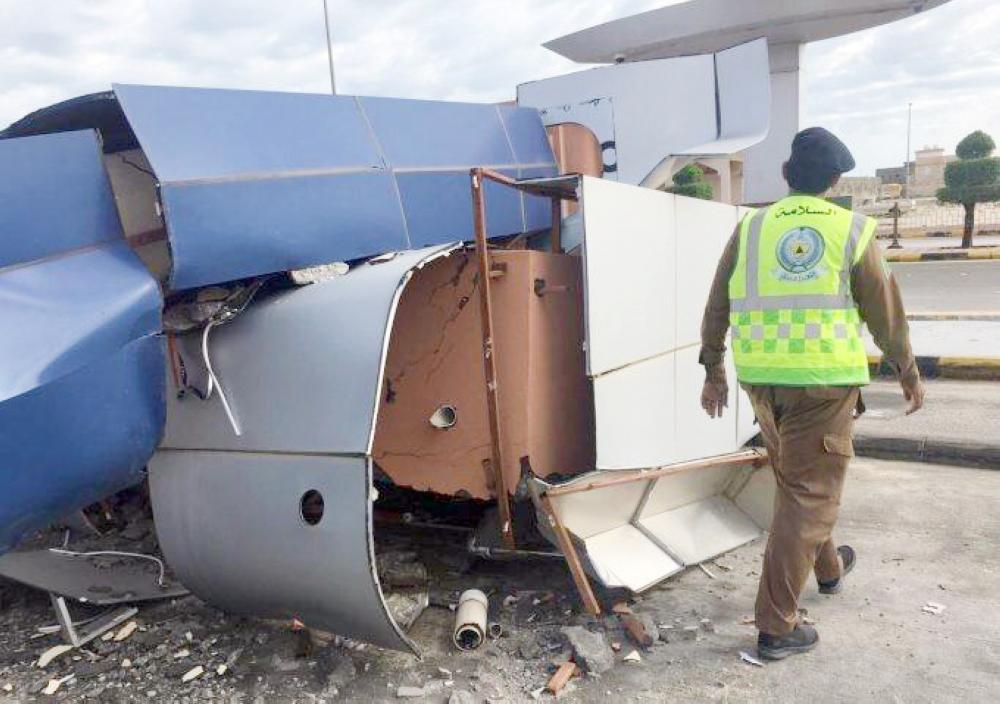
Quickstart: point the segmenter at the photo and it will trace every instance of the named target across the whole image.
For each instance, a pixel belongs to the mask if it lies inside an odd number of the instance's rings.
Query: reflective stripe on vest
[[[740,382],[797,386],[830,385],[859,385],[869,383],[867,356],[861,332],[861,319],[850,289],[850,272],[870,243],[875,230],[875,221],[811,196],[795,195],[747,215],[741,224],[739,254],[729,285],[733,353]]]

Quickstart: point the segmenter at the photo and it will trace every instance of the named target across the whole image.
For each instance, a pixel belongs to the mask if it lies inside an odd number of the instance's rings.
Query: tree
[[[704,180],[704,172],[697,164],[689,164],[678,171],[672,178],[674,185],[666,190],[671,193],[708,200],[713,199],[713,190],[711,184]]]
[[[946,165],[944,177],[946,186],[937,192],[939,202],[961,204],[965,210],[965,215],[962,248],[968,248],[972,246],[975,217],[975,207],[977,203],[1000,201],[1000,158],[991,156],[995,148],[994,140],[985,132],[977,130],[963,138],[956,148],[957,160]]]

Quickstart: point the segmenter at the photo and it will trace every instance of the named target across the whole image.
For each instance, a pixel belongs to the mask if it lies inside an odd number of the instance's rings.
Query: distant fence
[[[961,235],[964,225],[964,208],[959,205],[944,205],[929,201],[918,201],[912,209],[904,210],[899,219],[899,231],[902,236],[911,236],[944,234]],[[1000,233],[1000,203],[983,203],[976,206],[975,233]],[[893,218],[886,213],[894,203],[884,201],[860,209],[877,218],[879,222],[878,232],[880,236],[890,236],[893,230]]]

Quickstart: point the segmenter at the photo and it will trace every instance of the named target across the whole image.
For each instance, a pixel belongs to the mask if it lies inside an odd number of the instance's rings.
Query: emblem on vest
[[[819,266],[825,251],[825,241],[819,232],[809,227],[797,227],[786,232],[779,238],[776,249],[776,255],[781,268],[773,269],[772,274],[780,280],[797,282],[816,279],[826,273],[824,268]]]

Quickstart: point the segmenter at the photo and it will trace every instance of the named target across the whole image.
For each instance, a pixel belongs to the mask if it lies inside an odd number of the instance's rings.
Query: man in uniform
[[[755,610],[759,653],[765,659],[779,659],[814,648],[819,639],[815,628],[798,623],[798,597],[814,570],[821,593],[836,594],[856,561],[855,551],[847,545],[835,547],[830,534],[836,522],[847,465],[853,453],[852,434],[853,419],[864,410],[859,389],[870,381],[861,323],[865,322],[900,382],[911,413],[922,407],[924,392],[908,340],[908,327],[897,283],[885,265],[874,237],[876,221],[841,208],[819,197],[856,164],[844,144],[824,128],[809,128],[796,135],[782,172],[790,188],[790,196],[747,215],[736,229],[720,261],[703,319],[700,362],[707,368],[701,404],[711,417],[721,416],[729,395],[724,360],[726,331],[732,328],[732,345],[738,380],[750,397],[774,469],[777,485],[775,512],[765,553]]]

